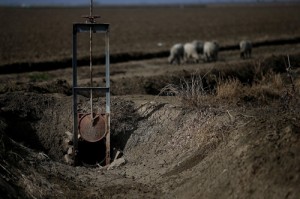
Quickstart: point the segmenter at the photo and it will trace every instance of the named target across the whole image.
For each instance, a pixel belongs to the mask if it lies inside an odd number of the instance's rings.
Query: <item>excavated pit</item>
[[[0,115],[5,126],[4,131],[7,136],[13,140],[27,147],[44,153],[55,161],[64,162],[64,156],[67,152],[68,148],[65,143],[66,137],[66,132],[72,132],[73,125],[72,104],[72,97],[60,94],[39,94],[27,92],[12,92],[1,95],[0,100],[1,110]],[[116,150],[123,150],[130,134],[136,127],[138,116],[134,111],[133,103],[129,101],[125,101],[117,98],[113,98],[111,108],[113,110],[111,116],[111,157]],[[99,141],[95,142],[89,142],[79,139],[78,146],[79,152],[78,154],[80,165],[94,165],[99,164],[103,165],[103,161],[106,152],[105,141],[105,137]],[[83,97],[80,99],[88,101],[88,98]]]

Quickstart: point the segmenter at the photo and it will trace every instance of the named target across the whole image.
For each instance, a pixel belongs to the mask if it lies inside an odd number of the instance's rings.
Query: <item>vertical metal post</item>
[[[90,16],[93,16],[93,0],[91,0],[90,3]]]
[[[108,30],[105,34],[105,49],[106,59],[105,63],[106,67],[106,105],[106,127],[106,164],[108,165],[110,162],[110,69],[109,62],[110,64],[109,51],[109,32]]]
[[[92,33],[93,35],[92,31],[92,27],[90,27],[90,87],[93,87],[93,75],[92,60]],[[91,113],[91,117],[92,121],[94,119],[93,116],[93,91],[94,90],[90,89],[90,105]]]
[[[93,87],[93,76],[92,59],[92,38],[93,36],[92,27],[90,27],[90,33],[89,31],[90,35],[90,87]],[[91,120],[94,120],[93,115],[93,91],[94,90],[90,89],[90,102],[91,116]],[[90,17],[94,16],[93,15],[93,0],[91,0],[90,5]],[[89,21],[92,23],[94,23],[94,21]]]
[[[73,70],[73,85],[72,89],[73,97],[73,115],[74,119],[73,126],[73,143],[74,149],[73,153],[75,165],[77,161],[76,158],[77,158],[78,146],[78,121],[77,102],[77,93],[75,90],[75,89],[77,86],[77,31],[76,26],[73,25],[73,40],[72,44],[73,52],[72,66]]]

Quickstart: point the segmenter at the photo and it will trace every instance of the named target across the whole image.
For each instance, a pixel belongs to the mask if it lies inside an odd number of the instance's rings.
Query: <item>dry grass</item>
[[[189,107],[199,107],[201,106],[203,101],[209,97],[208,94],[207,89],[204,88],[203,81],[204,76],[203,78],[201,75],[191,75],[191,78],[188,79],[184,78],[181,79],[179,85],[171,84],[169,84],[162,89],[160,93],[160,94],[164,94],[174,96],[178,98],[182,103],[183,104]]]
[[[243,92],[243,86],[241,82],[238,79],[234,78],[230,78],[226,80],[220,79],[219,78],[216,90],[216,98],[221,99],[234,99],[238,96]]]
[[[273,101],[280,98],[280,97],[284,92],[286,87],[284,82],[280,74],[275,73],[272,71],[270,71],[265,74],[260,74],[260,79],[256,79],[252,85],[243,85],[239,80],[235,78],[231,78],[224,80],[219,80],[216,92],[216,99],[225,99],[229,102],[235,103],[241,101],[241,100],[246,101],[256,102],[265,104]]]
[[[269,72],[257,74],[253,74],[255,75],[254,81],[250,84],[243,84],[240,80],[235,77],[223,78],[218,78],[213,92],[209,89],[204,87],[203,82],[205,82],[206,75],[203,76],[199,75],[193,75],[188,79],[185,78],[181,79],[178,85],[170,84],[165,87],[161,90],[160,94],[170,95],[178,98],[184,106],[195,108],[199,108],[205,104],[214,102],[234,104],[239,104],[239,102],[248,102],[258,104],[268,104],[273,102],[282,98],[287,91],[288,82],[283,81],[282,74],[276,73],[270,70]]]

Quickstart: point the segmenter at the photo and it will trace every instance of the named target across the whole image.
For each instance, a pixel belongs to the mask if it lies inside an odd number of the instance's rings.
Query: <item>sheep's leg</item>
[[[240,56],[243,60],[245,57],[244,56],[244,52],[242,52],[241,51]]]
[[[194,61],[195,63],[199,63],[199,58],[198,54],[194,54],[193,57],[194,57]]]
[[[214,61],[217,61],[218,59],[218,53],[214,54]]]
[[[187,63],[188,61],[188,57],[186,53],[184,53],[184,55],[183,59],[184,63]]]
[[[180,57],[178,56],[177,55],[176,60],[177,65],[180,65]]]
[[[175,60],[174,57],[173,57],[170,62],[172,64],[173,64]]]
[[[209,57],[207,53],[205,55],[206,62],[209,62]]]

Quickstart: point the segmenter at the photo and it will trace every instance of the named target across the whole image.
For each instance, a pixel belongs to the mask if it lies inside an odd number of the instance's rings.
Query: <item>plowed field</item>
[[[98,154],[103,155],[103,143],[90,144],[81,140],[81,160],[77,166],[67,164],[64,158],[67,153],[65,140],[68,132],[72,132],[73,126],[72,99],[72,22],[83,22],[82,15],[88,14],[89,8],[0,8],[0,198],[285,198],[300,198],[300,190],[300,4],[265,4],[261,5],[230,5],[163,7],[115,7],[95,8],[94,13],[102,16],[97,22],[110,23],[111,127],[111,158],[115,158],[116,152],[120,151],[126,163],[118,166],[105,166],[98,158]],[[196,40],[217,40],[221,48],[218,61],[209,63],[204,62],[170,65],[167,61],[169,49],[174,43]],[[89,50],[89,38],[87,34],[79,36],[78,51],[78,83],[84,87],[90,84],[88,60]],[[102,35],[93,39],[94,69],[94,85],[104,85],[103,40]],[[250,39],[254,45],[252,58],[244,60],[239,57],[238,42],[243,39]],[[90,100],[88,92],[79,94],[81,112],[88,109]],[[103,94],[95,94],[94,103],[103,103]]]

